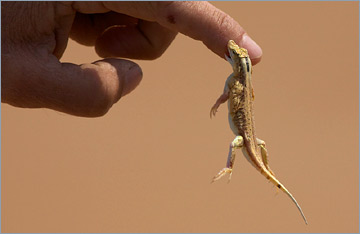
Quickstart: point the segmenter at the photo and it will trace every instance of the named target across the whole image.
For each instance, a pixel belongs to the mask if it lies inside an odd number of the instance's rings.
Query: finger
[[[156,21],[161,25],[171,30],[180,32],[197,40],[201,40],[210,50],[222,57],[227,53],[226,45],[229,39],[234,40],[238,44],[248,50],[251,60],[255,64],[260,61],[262,54],[261,48],[248,36],[243,28],[232,18],[209,3],[201,1],[197,2],[193,1],[176,1],[174,2],[103,2],[103,5],[111,10],[149,21]]]
[[[138,23],[138,19],[122,14],[111,12],[96,14],[85,14],[77,12],[72,25],[70,35],[71,38],[81,44],[88,46],[94,46],[97,39],[105,30],[112,26],[116,25],[124,27],[134,27]]]
[[[155,22],[151,22],[140,20],[136,26],[123,27],[119,26],[112,27],[106,30],[96,41],[95,49],[99,56],[104,57],[116,56],[134,59],[155,59],[161,56],[174,39],[177,33],[162,26]]]
[[[71,32],[71,38],[82,44],[90,46],[95,45],[96,52],[102,57],[123,57],[135,59],[154,59],[158,57],[166,50],[177,34],[176,32],[163,27],[156,23],[136,19],[126,15],[113,12],[107,12],[109,13],[97,14],[85,14],[77,13]]]
[[[115,103],[123,96],[131,92],[140,83],[142,76],[141,68],[136,64],[127,60],[113,59],[107,59],[88,64],[78,65],[67,63],[61,63],[54,57],[47,60],[47,63],[34,59],[30,60],[30,55],[26,61],[33,61],[33,63],[21,64],[11,63],[11,59],[7,60],[4,70],[2,82],[2,101],[15,106],[31,108],[48,108],[74,115],[86,117],[95,117],[104,115],[110,108]],[[16,71],[8,69],[15,69],[16,66]]]

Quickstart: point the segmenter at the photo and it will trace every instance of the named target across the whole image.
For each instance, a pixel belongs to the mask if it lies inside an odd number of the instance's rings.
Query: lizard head
[[[249,63],[249,58],[248,51],[244,48],[239,47],[233,40],[229,40],[227,47],[228,48],[229,56],[225,55],[226,60],[231,64],[234,69],[240,67],[242,67],[241,64],[248,63]],[[249,70],[249,66],[247,69]]]

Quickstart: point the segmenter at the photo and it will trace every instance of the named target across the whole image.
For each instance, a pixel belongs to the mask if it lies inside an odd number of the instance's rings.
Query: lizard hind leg
[[[228,183],[230,182],[232,173],[232,170],[235,158],[235,149],[241,148],[243,145],[243,138],[240,136],[236,136],[235,138],[230,145],[229,150],[229,152],[226,167],[221,170],[220,171],[219,173],[214,176],[211,183],[212,183],[218,180],[226,174],[230,173],[229,174]]]
[[[273,171],[270,168],[268,162],[268,155],[267,150],[265,144],[266,143],[262,140],[257,138],[257,144],[260,148],[262,159],[263,162],[266,169],[273,175],[275,175]]]

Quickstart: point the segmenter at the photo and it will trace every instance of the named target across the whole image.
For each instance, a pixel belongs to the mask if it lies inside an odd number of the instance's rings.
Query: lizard
[[[238,46],[233,40],[229,40],[227,47],[229,55],[225,54],[225,58],[232,65],[233,73],[226,79],[224,90],[210,110],[210,118],[215,115],[219,106],[228,100],[228,119],[232,132],[236,135],[235,139],[231,142],[226,165],[219,173],[214,176],[212,182],[217,181],[226,174],[229,174],[228,182],[230,181],[232,173],[235,156],[235,149],[241,149],[247,160],[264,176],[277,187],[288,195],[297,207],[307,225],[307,220],[300,206],[294,197],[275,176],[268,163],[268,157],[267,150],[265,146],[265,142],[257,138],[255,134],[254,113],[254,109],[253,105],[254,99],[254,92],[251,81],[252,69],[251,61],[247,50]]]

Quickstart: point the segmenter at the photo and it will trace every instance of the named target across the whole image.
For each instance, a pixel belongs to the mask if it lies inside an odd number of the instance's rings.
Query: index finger
[[[149,21],[156,21],[161,25],[172,30],[177,31],[190,37],[197,40],[201,40],[208,48],[221,57],[227,52],[226,46],[229,39],[231,39],[241,46],[247,49],[254,64],[260,61],[262,54],[261,48],[248,36],[243,28],[232,18],[228,15],[207,2],[181,1],[175,2],[103,2],[103,5],[110,10],[125,14]]]

